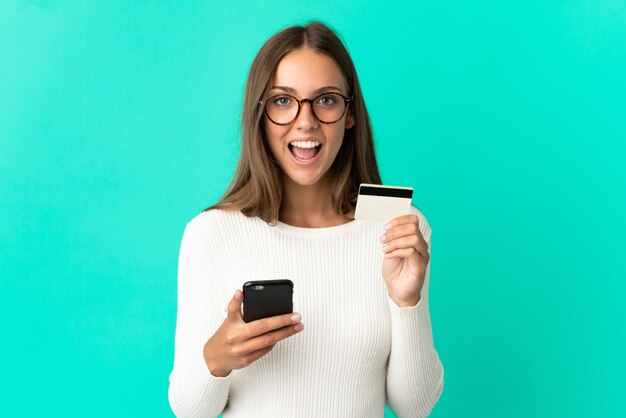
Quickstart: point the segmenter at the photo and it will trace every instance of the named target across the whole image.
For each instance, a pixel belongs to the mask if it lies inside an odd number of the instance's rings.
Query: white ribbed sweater
[[[381,271],[383,255],[379,238],[383,231],[383,222],[358,220],[328,228],[300,228],[281,223],[271,226],[256,217],[248,218],[237,211],[210,210],[197,215],[186,225],[179,254],[178,287],[178,306],[173,370],[170,375],[169,400],[171,408],[178,417],[217,417],[220,413],[225,418],[328,417],[383,418],[385,402],[398,417],[426,417],[439,398],[443,388],[443,368],[433,342],[428,302],[429,262],[420,302],[414,307],[399,308],[389,297]],[[264,280],[288,278],[294,283],[294,311],[301,312],[304,331],[277,343],[273,350],[247,367],[233,370],[227,377],[214,377],[203,360],[203,346],[223,322],[227,305],[236,290],[249,280]],[[431,229],[423,214],[412,205],[411,213],[418,215],[421,233],[431,246]]]

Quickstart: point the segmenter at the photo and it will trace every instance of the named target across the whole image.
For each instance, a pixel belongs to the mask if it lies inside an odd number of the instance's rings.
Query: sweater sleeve
[[[400,418],[411,417],[427,417],[443,392],[444,378],[444,370],[434,345],[428,303],[428,288],[432,258],[426,268],[424,283],[420,295],[420,301],[414,307],[400,307],[387,295],[391,316],[391,322],[392,346],[388,363],[386,388],[387,402],[392,411]],[[413,213],[419,215],[420,231],[427,242],[429,254],[431,253],[431,229],[425,217],[414,210]]]
[[[231,374],[225,377],[217,377],[212,375],[204,361],[203,350],[204,345],[224,320],[224,306],[219,297],[219,292],[210,275],[209,265],[199,246],[192,223],[188,223],[183,234],[179,256],[178,273],[178,298],[173,369],[170,374],[168,396],[171,409],[177,417],[219,417],[227,402]]]

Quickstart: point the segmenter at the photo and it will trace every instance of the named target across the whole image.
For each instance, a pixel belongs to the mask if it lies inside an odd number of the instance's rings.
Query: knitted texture
[[[383,222],[358,220],[334,227],[318,228],[299,228],[279,222],[273,227],[255,217],[249,218],[237,211],[211,210],[197,215],[186,225],[179,253],[178,302],[173,370],[170,375],[169,402],[177,417],[216,417],[222,414],[224,418],[328,417],[383,418],[385,403],[399,418],[428,416],[443,391],[443,367],[434,345],[428,303],[429,263],[419,303],[413,307],[399,307],[389,298],[381,270],[383,255],[379,238],[383,231]],[[234,370],[226,377],[213,377],[204,362],[203,346],[225,320],[226,305],[247,280],[284,279],[294,282],[294,311],[302,313],[303,331],[277,343],[272,351],[246,367]],[[431,228],[423,214],[412,205],[411,212],[419,217],[419,228],[431,250]]]

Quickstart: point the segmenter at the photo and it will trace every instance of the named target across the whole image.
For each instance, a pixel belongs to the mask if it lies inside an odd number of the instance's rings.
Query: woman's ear
[[[349,110],[346,118],[346,122],[345,129],[349,129],[353,127],[355,123],[354,119],[350,111]]]

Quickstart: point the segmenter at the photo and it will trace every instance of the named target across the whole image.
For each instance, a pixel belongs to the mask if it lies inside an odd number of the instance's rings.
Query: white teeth
[[[290,143],[290,145],[301,148],[312,148],[320,145],[321,143],[317,141],[294,141]]]

